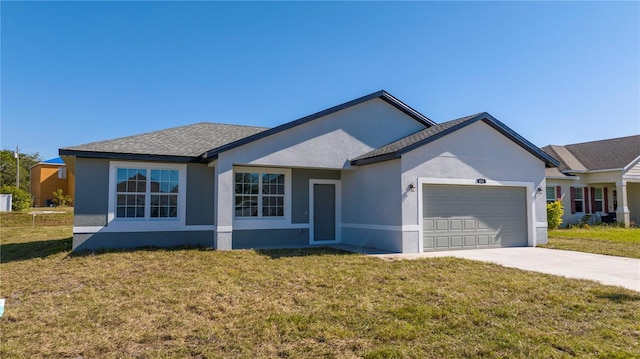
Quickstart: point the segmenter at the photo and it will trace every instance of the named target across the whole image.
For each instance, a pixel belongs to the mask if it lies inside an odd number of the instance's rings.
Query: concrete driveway
[[[624,287],[636,291],[640,291],[640,259],[629,258],[553,249],[525,247],[505,248],[449,251],[431,252],[416,254],[371,254],[376,257],[393,260],[404,259],[413,259],[448,256],[495,263],[503,266],[573,278],[593,280],[604,284]]]

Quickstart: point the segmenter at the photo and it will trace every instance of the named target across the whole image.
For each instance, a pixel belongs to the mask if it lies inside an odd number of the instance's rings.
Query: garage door
[[[524,187],[457,186],[441,185],[423,185],[423,235],[425,251],[498,247],[527,246],[527,223],[526,192]]]

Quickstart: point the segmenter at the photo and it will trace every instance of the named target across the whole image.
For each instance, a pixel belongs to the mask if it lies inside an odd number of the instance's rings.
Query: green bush
[[[547,221],[549,229],[557,229],[562,223],[562,217],[564,213],[564,209],[561,201],[556,201],[547,204]]]
[[[62,189],[57,189],[57,190],[53,192],[53,202],[58,206],[67,206],[71,204],[72,200],[72,199],[70,195],[66,195],[64,194]]]
[[[30,194],[23,190],[14,186],[7,185],[3,185],[0,189],[0,193],[5,194],[12,194],[12,210],[19,211],[27,209],[31,207],[33,203]]]

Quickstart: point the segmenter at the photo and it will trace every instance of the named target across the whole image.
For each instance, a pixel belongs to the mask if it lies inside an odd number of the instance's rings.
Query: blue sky
[[[58,148],[205,121],[273,127],[384,88],[388,92],[438,123],[485,110],[537,145],[565,144],[640,134],[640,3],[636,2],[278,2],[243,3],[231,2],[1,2],[1,148],[19,148],[28,153],[39,152],[44,159],[56,157]]]

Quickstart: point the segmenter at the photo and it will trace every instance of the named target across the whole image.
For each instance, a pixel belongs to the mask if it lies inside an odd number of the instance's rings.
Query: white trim
[[[536,229],[537,228],[548,228],[548,222],[535,222]]]
[[[186,213],[187,172],[186,164],[166,163],[141,162],[135,161],[110,161],[109,168],[109,185],[107,222],[109,227],[118,232],[155,231],[169,231],[180,230],[185,227]],[[164,169],[179,170],[178,214],[176,218],[150,218],[147,212],[145,218],[116,218],[115,214],[117,185],[116,171],[118,167],[131,168],[139,168],[148,170],[155,169]]]
[[[527,216],[527,220],[528,246],[535,247],[537,239],[536,236],[536,231],[534,227],[534,221],[536,210],[536,187],[534,182],[514,181],[504,181],[485,179],[485,183],[479,185],[476,179],[463,179],[437,178],[419,177],[417,183],[418,207],[419,239],[418,243],[419,247],[418,249],[420,253],[424,252],[423,213],[423,189],[424,185],[434,184],[443,185],[461,185],[481,187],[484,186],[503,187],[524,187],[526,191],[526,203],[528,211]]]
[[[341,219],[342,218],[341,211],[342,206],[341,203],[341,180],[315,179],[310,179],[309,182],[309,244],[328,243],[341,243],[341,226],[342,228]],[[335,187],[335,241],[314,241],[314,234],[314,184],[333,184]]]
[[[229,233],[233,232],[233,226],[214,226],[216,227],[215,229],[217,233]]]
[[[633,160],[626,166],[623,169],[623,171],[627,171],[639,163],[640,163],[640,155]]]
[[[146,228],[139,227],[123,228],[119,226],[73,226],[73,234],[82,233],[96,233],[100,232],[107,233],[116,233],[139,232],[157,232],[174,231],[178,232],[199,231],[215,231],[216,229],[214,225],[192,225],[194,226],[175,227],[153,226]]]
[[[361,229],[372,230],[397,231],[410,232],[417,231],[421,230],[420,229],[419,225],[401,225],[403,226],[395,225],[379,225],[373,224],[351,223],[342,223],[342,227],[345,228]]]
[[[310,228],[310,224],[304,223],[296,223],[282,224],[281,221],[272,221],[268,220],[256,221],[248,221],[239,220],[235,221],[232,230],[249,230],[272,229],[306,229]]]

